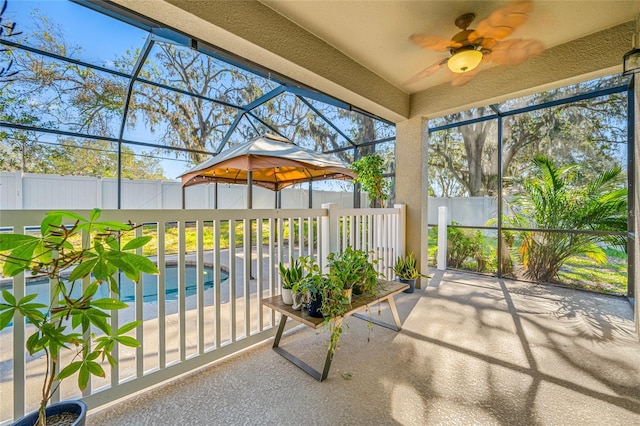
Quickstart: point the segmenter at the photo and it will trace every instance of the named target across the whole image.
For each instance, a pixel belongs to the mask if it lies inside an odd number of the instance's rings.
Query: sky
[[[32,14],[40,14],[46,16],[50,21],[58,24],[62,31],[69,45],[80,46],[80,51],[72,53],[73,58],[113,69],[113,60],[122,55],[128,50],[132,51],[142,47],[147,37],[147,32],[125,23],[95,12],[89,9],[66,0],[9,0],[5,18],[18,23],[17,29],[26,34],[31,34],[38,31],[34,24]],[[175,160],[171,154],[164,153],[160,157],[168,159],[160,161],[166,178],[174,179],[191,166],[186,167],[184,162]],[[127,136],[137,136],[144,141],[150,141],[154,138],[144,129],[138,127],[134,129],[127,129]],[[142,153],[144,149],[134,146],[130,146],[136,153]]]
[[[98,13],[79,5],[66,0],[8,0],[7,17],[19,23],[19,28],[25,33],[30,33],[34,31],[33,21],[31,15],[36,10],[47,17],[53,22],[59,23],[66,38],[71,44],[81,46],[83,52],[73,56],[78,59],[108,67],[115,57],[119,56],[128,49],[142,47],[147,36],[146,32],[135,27]]]

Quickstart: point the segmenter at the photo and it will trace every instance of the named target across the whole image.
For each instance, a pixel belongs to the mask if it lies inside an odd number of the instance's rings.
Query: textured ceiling
[[[505,5],[506,1],[371,1],[327,0],[315,1],[261,0],[266,5],[301,27],[305,29],[389,82],[408,93],[415,93],[448,81],[452,73],[444,67],[434,75],[412,84],[405,84],[411,77],[435,62],[448,56],[448,52],[434,52],[420,49],[408,40],[411,33],[426,33],[448,40],[459,30],[454,24],[455,17],[470,12],[477,14],[471,28],[494,10]],[[534,1],[528,21],[507,38],[538,39],[548,49],[634,19],[640,8],[640,1]]]

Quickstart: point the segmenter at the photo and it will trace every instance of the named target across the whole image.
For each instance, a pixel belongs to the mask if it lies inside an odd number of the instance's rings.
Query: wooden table
[[[402,328],[393,297],[409,287],[407,284],[393,281],[379,280],[376,288],[377,292],[375,296],[354,295],[348,310],[344,315],[333,320],[341,322],[348,316],[354,316],[384,327],[397,331]],[[283,303],[281,296],[275,296],[261,300],[263,305],[282,314],[274,341],[273,349],[282,356],[322,383],[327,378],[333,356],[332,351],[328,351],[322,374],[312,367],[289,352],[278,346],[280,342],[288,317],[314,329],[320,328],[324,323],[324,319],[312,317],[308,314],[306,309],[299,311],[293,310],[291,306]],[[395,324],[395,326],[357,313],[381,302],[388,302]]]

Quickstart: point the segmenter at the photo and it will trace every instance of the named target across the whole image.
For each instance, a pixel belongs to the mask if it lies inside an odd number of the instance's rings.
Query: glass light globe
[[[483,55],[481,52],[473,49],[469,49],[467,50],[463,50],[458,52],[448,60],[447,64],[449,69],[453,72],[458,73],[462,73],[470,71],[476,68],[480,63],[482,59]]]

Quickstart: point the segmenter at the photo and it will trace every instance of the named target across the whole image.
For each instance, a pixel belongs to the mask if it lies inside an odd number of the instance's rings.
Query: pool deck
[[[640,417],[640,347],[634,327],[632,306],[624,299],[551,286],[543,286],[456,272],[436,272],[428,288],[395,297],[403,327],[399,333],[379,327],[368,328],[365,321],[350,318],[327,381],[319,383],[274,352],[269,341],[229,358],[152,389],[90,413],[88,420],[91,424],[127,425],[175,424],[316,425],[355,424],[449,425],[453,424],[512,425],[573,425],[638,424]],[[325,354],[328,334],[299,326],[287,333],[286,344],[306,359],[321,364]]]

